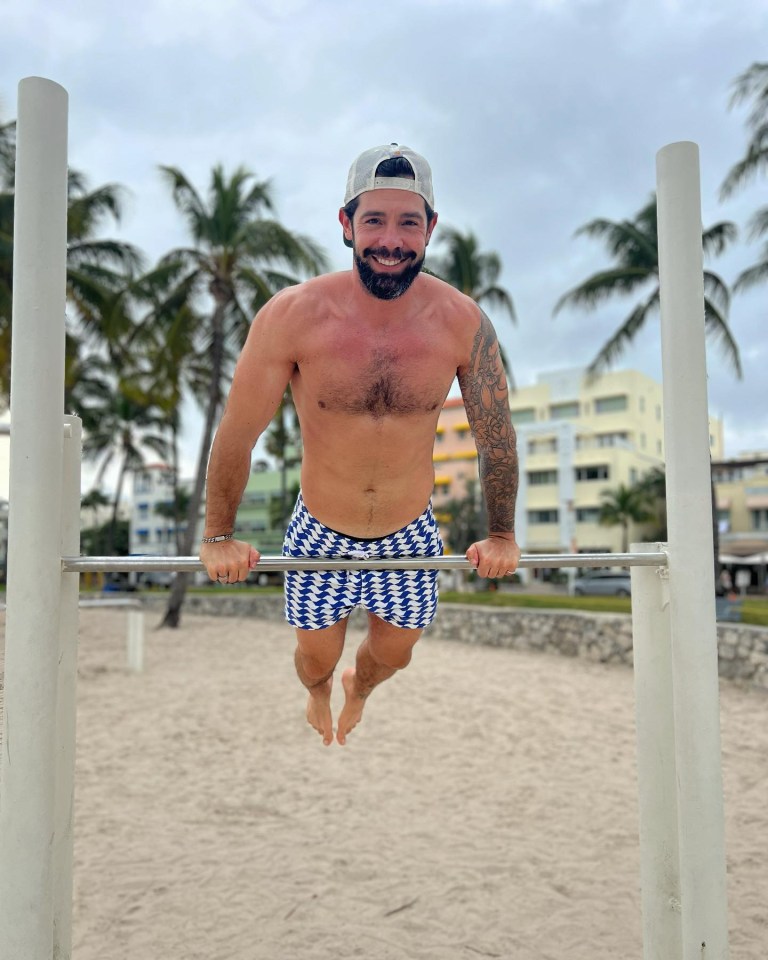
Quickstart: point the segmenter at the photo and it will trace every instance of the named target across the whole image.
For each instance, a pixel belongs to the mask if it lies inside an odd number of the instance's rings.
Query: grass
[[[570,609],[594,612],[630,614],[631,610],[631,602],[630,598],[594,596],[572,596],[555,594],[541,595],[531,595],[512,593],[484,592],[461,593],[449,591],[441,591],[441,601],[449,603],[469,603],[490,606],[547,609]],[[768,597],[759,597],[749,596],[743,600],[741,623],[768,627]]]
[[[532,594],[485,591],[461,593],[452,591],[441,591],[440,598],[443,603],[475,604],[484,606],[563,610],[567,609],[591,612],[629,614],[631,610],[631,599],[622,597],[584,596],[579,597],[562,594]],[[743,600],[741,623],[768,627],[768,597],[749,596]],[[237,584],[228,586],[200,586],[188,588],[189,594],[208,595],[235,594],[254,589],[252,585]],[[259,595],[282,595],[282,588],[278,586],[257,587]],[[154,589],[150,591],[142,591],[146,596],[168,596],[168,590]],[[92,596],[104,596],[100,591],[82,591]]]

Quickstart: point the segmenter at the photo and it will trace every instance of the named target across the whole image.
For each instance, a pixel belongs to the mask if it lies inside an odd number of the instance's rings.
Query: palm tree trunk
[[[197,526],[201,506],[214,430],[218,418],[221,405],[221,385],[224,357],[224,344],[223,323],[225,303],[218,302],[212,320],[211,367],[211,376],[208,399],[195,480],[187,511],[187,525],[181,542],[182,556],[192,555],[196,544]],[[167,606],[161,626],[176,628],[180,624],[182,608],[188,586],[189,574],[177,573],[174,578]]]
[[[107,550],[107,555],[114,556],[119,507],[125,475],[127,467],[127,458],[124,454],[118,477],[117,486],[112,509],[112,513],[108,531]]]

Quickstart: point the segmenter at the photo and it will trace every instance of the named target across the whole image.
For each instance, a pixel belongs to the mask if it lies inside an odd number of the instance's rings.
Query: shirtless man
[[[479,472],[489,520],[489,537],[469,546],[466,555],[481,577],[501,577],[514,571],[521,555],[513,534],[518,475],[515,435],[510,421],[507,386],[495,333],[489,319],[471,299],[437,278],[420,273],[428,243],[436,223],[430,167],[411,149],[394,144],[366,151],[352,164],[340,219],[345,243],[354,249],[353,270],[318,277],[280,292],[256,315],[235,371],[228,400],[212,449],[208,472],[206,523],[200,556],[211,579],[231,583],[245,580],[260,556],[250,544],[232,539],[236,513],[249,473],[252,449],[272,418],[289,382],[301,426],[303,449],[301,493],[287,531],[283,553],[291,556],[384,557],[439,555],[443,549],[430,504],[434,484],[433,447],[438,416],[453,381],[457,376],[479,457]],[[359,603],[368,611],[368,633],[357,652],[356,665],[342,674],[345,699],[335,736],[340,745],[361,719],[366,699],[376,686],[407,665],[423,628],[434,618],[437,602],[437,571],[293,571],[286,575],[286,616],[297,630],[296,671],[309,692],[307,719],[329,746],[334,736],[331,709],[331,679],[342,652],[349,612]]]

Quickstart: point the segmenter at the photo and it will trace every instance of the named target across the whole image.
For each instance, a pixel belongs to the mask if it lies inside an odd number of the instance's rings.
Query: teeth
[[[402,261],[398,259],[386,259],[374,256],[374,258],[380,263],[384,265],[392,266],[396,265]]]

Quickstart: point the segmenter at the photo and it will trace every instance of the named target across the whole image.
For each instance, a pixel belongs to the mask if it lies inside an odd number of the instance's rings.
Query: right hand
[[[260,558],[260,552],[249,543],[235,539],[216,543],[207,543],[201,544],[199,558],[205,566],[209,577],[213,582],[232,583],[245,581],[248,575],[257,565]]]

